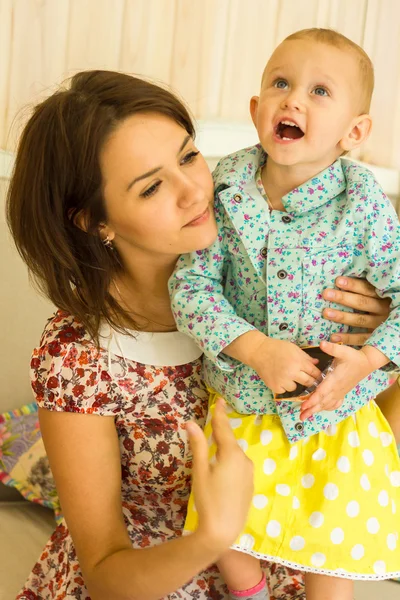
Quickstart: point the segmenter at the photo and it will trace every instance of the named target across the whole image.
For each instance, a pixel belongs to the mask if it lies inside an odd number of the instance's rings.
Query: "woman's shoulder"
[[[46,324],[39,346],[33,350],[30,367],[31,384],[34,395],[39,406],[51,410],[86,413],[113,414],[119,409],[110,384],[111,379],[107,371],[107,362],[102,349],[98,348],[83,325],[78,320],[68,313],[59,310]]]
[[[95,346],[86,329],[75,317],[66,311],[58,310],[47,322],[43,331],[38,349],[51,345],[67,346],[72,343],[81,344],[85,346]]]

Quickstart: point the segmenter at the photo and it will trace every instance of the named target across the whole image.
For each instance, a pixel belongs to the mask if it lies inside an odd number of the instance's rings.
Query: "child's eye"
[[[287,81],[283,79],[279,79],[275,81],[274,86],[278,89],[286,89],[286,88],[288,85]]]
[[[155,194],[161,184],[161,181],[158,181],[153,184],[150,187],[140,194],[141,197],[146,198],[147,198]]]
[[[183,165],[193,162],[194,162],[195,159],[199,154],[201,152],[197,151],[190,151],[182,158],[181,163]]]
[[[319,86],[313,90],[315,95],[320,96],[329,96],[329,94],[325,87]]]

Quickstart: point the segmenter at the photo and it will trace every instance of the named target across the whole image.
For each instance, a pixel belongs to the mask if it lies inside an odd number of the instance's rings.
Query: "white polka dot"
[[[315,477],[311,474],[306,474],[306,475],[302,477],[301,482],[303,487],[307,489],[312,487],[314,485],[315,481]]]
[[[373,518],[368,519],[367,524],[367,529],[370,534],[375,534],[379,531],[380,527],[379,521],[375,517],[371,517]]]
[[[320,512],[317,511],[312,513],[309,519],[309,522],[312,527],[317,528],[321,527],[324,521],[324,515]]]
[[[360,479],[360,484],[362,488],[366,491],[369,491],[371,487],[371,485],[367,475],[363,474]]]
[[[379,493],[378,498],[378,502],[380,506],[385,507],[389,505],[389,496],[387,491],[385,490],[383,490]]]
[[[322,567],[326,561],[326,556],[323,554],[319,552],[316,553],[311,556],[311,564],[316,567]]]
[[[342,543],[344,539],[344,532],[340,527],[333,529],[330,536],[332,543],[337,545]]]
[[[364,548],[361,544],[357,544],[352,548],[351,553],[351,557],[355,560],[359,560],[363,558],[364,554]]]
[[[396,535],[392,533],[387,535],[387,545],[390,551],[391,550],[395,550],[397,546],[397,542]]]
[[[330,500],[334,500],[338,497],[339,493],[339,491],[337,485],[332,483],[329,483],[325,485],[324,490],[324,495],[326,499]]]
[[[253,547],[255,542],[254,537],[249,534],[243,534],[240,539],[239,544],[243,549],[248,550],[252,550]]]
[[[303,537],[299,536],[295,536],[291,539],[290,544],[290,548],[294,551],[298,551],[303,549],[305,545],[305,541]]]
[[[298,455],[298,448],[297,444],[291,446],[289,454],[289,458],[290,460],[294,460]]]
[[[384,447],[385,447],[389,446],[392,442],[393,437],[392,436],[390,433],[386,432],[382,432],[381,434],[380,432],[380,439],[383,446]]]
[[[374,569],[375,574],[380,575],[384,575],[386,572],[386,565],[384,561],[376,561],[373,566],[373,571]]]
[[[230,425],[232,429],[235,429],[241,426],[242,424],[242,419],[238,418],[231,418],[230,420],[229,418]]]
[[[312,458],[313,460],[318,461],[324,460],[326,456],[326,452],[323,448],[319,448],[313,453]]]
[[[367,466],[371,466],[374,462],[374,456],[371,450],[367,449],[365,450],[364,450],[362,454],[363,458],[364,461]]]
[[[260,438],[261,444],[264,446],[268,445],[272,440],[273,435],[271,431],[269,430],[263,430],[261,433]]]
[[[284,496],[288,496],[290,493],[290,488],[288,485],[284,484],[280,484],[276,485],[276,492],[280,495]]]
[[[348,442],[350,446],[354,448],[360,446],[360,441],[358,433],[356,431],[352,431],[354,432],[349,433],[348,438]]]
[[[396,514],[396,504],[394,499],[392,499],[392,514]]]
[[[246,440],[242,439],[238,439],[237,442],[241,449],[245,452],[247,451],[248,447],[248,442]]]
[[[275,520],[271,520],[268,524],[266,530],[267,535],[273,538],[277,537],[280,535],[281,531],[281,526],[279,522]]]
[[[264,461],[263,470],[266,475],[271,475],[276,469],[276,464],[274,460],[270,458],[268,458]]]
[[[293,498],[292,504],[292,508],[295,510],[299,508],[300,508],[300,503],[299,499],[295,496]]]
[[[377,438],[379,437],[379,433],[376,425],[374,422],[370,422],[368,426],[368,430],[371,436],[375,438]]]
[[[265,507],[268,503],[268,499],[265,495],[261,494],[259,494],[253,497],[253,504],[256,509],[264,509]]]
[[[339,471],[343,473],[347,473],[349,472],[351,468],[350,461],[347,456],[342,456],[338,459],[337,463],[337,467]]]
[[[358,502],[356,501],[350,501],[347,505],[346,509],[347,515],[351,518],[353,518],[357,517],[360,511],[360,507]]]
[[[325,434],[329,436],[334,436],[336,433],[337,429],[336,424],[330,424],[325,430]]]
[[[395,488],[400,487],[400,471],[394,471],[390,473],[390,481],[392,486],[395,487]]]

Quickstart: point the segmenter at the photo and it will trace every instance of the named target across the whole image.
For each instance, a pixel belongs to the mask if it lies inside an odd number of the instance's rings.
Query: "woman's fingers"
[[[322,294],[324,299],[353,309],[377,315],[386,314],[388,311],[388,306],[390,303],[390,299],[379,299],[374,296],[363,295],[350,292],[332,289],[329,288],[324,290]]]
[[[207,475],[209,467],[208,454],[208,445],[204,434],[200,427],[195,423],[190,421],[186,423],[185,428],[188,434],[190,446],[193,456],[193,465],[192,470],[194,479],[195,478],[203,479]]]
[[[230,425],[229,419],[226,413],[226,403],[222,398],[218,398],[216,402],[212,419],[212,423],[213,437],[217,447],[217,457],[223,460],[225,456],[229,455],[233,449],[237,449],[237,443]]]
[[[354,312],[341,311],[337,309],[326,308],[322,314],[325,319],[338,323],[345,324],[349,326],[372,330],[379,326],[384,321],[386,317],[383,315],[352,313]]]
[[[339,288],[355,294],[359,294],[364,296],[368,296],[374,298],[378,298],[375,289],[367,280],[358,278],[340,276],[335,279],[335,285]]]
[[[342,333],[338,334],[333,334],[329,340],[336,343],[340,342],[346,345],[351,346],[360,346],[364,345],[371,335],[371,333]]]

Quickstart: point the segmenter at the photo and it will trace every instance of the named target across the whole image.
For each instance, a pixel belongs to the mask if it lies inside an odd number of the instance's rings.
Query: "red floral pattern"
[[[183,527],[190,487],[191,460],[183,424],[192,418],[203,427],[207,409],[207,394],[200,378],[201,360],[175,367],[159,367],[149,366],[96,349],[82,326],[65,312],[59,311],[46,327],[39,348],[34,351],[31,363],[32,387],[39,406],[52,410],[114,415],[120,443],[122,480],[122,499],[125,521],[134,548],[145,548],[180,535]],[[38,560],[17,600],[90,600],[66,523],[62,521],[56,529]],[[180,590],[168,596],[168,600],[184,598],[222,600],[228,597],[217,568],[213,567],[197,576]],[[304,593],[301,575],[277,565],[271,565],[267,573],[275,600],[304,599]]]

